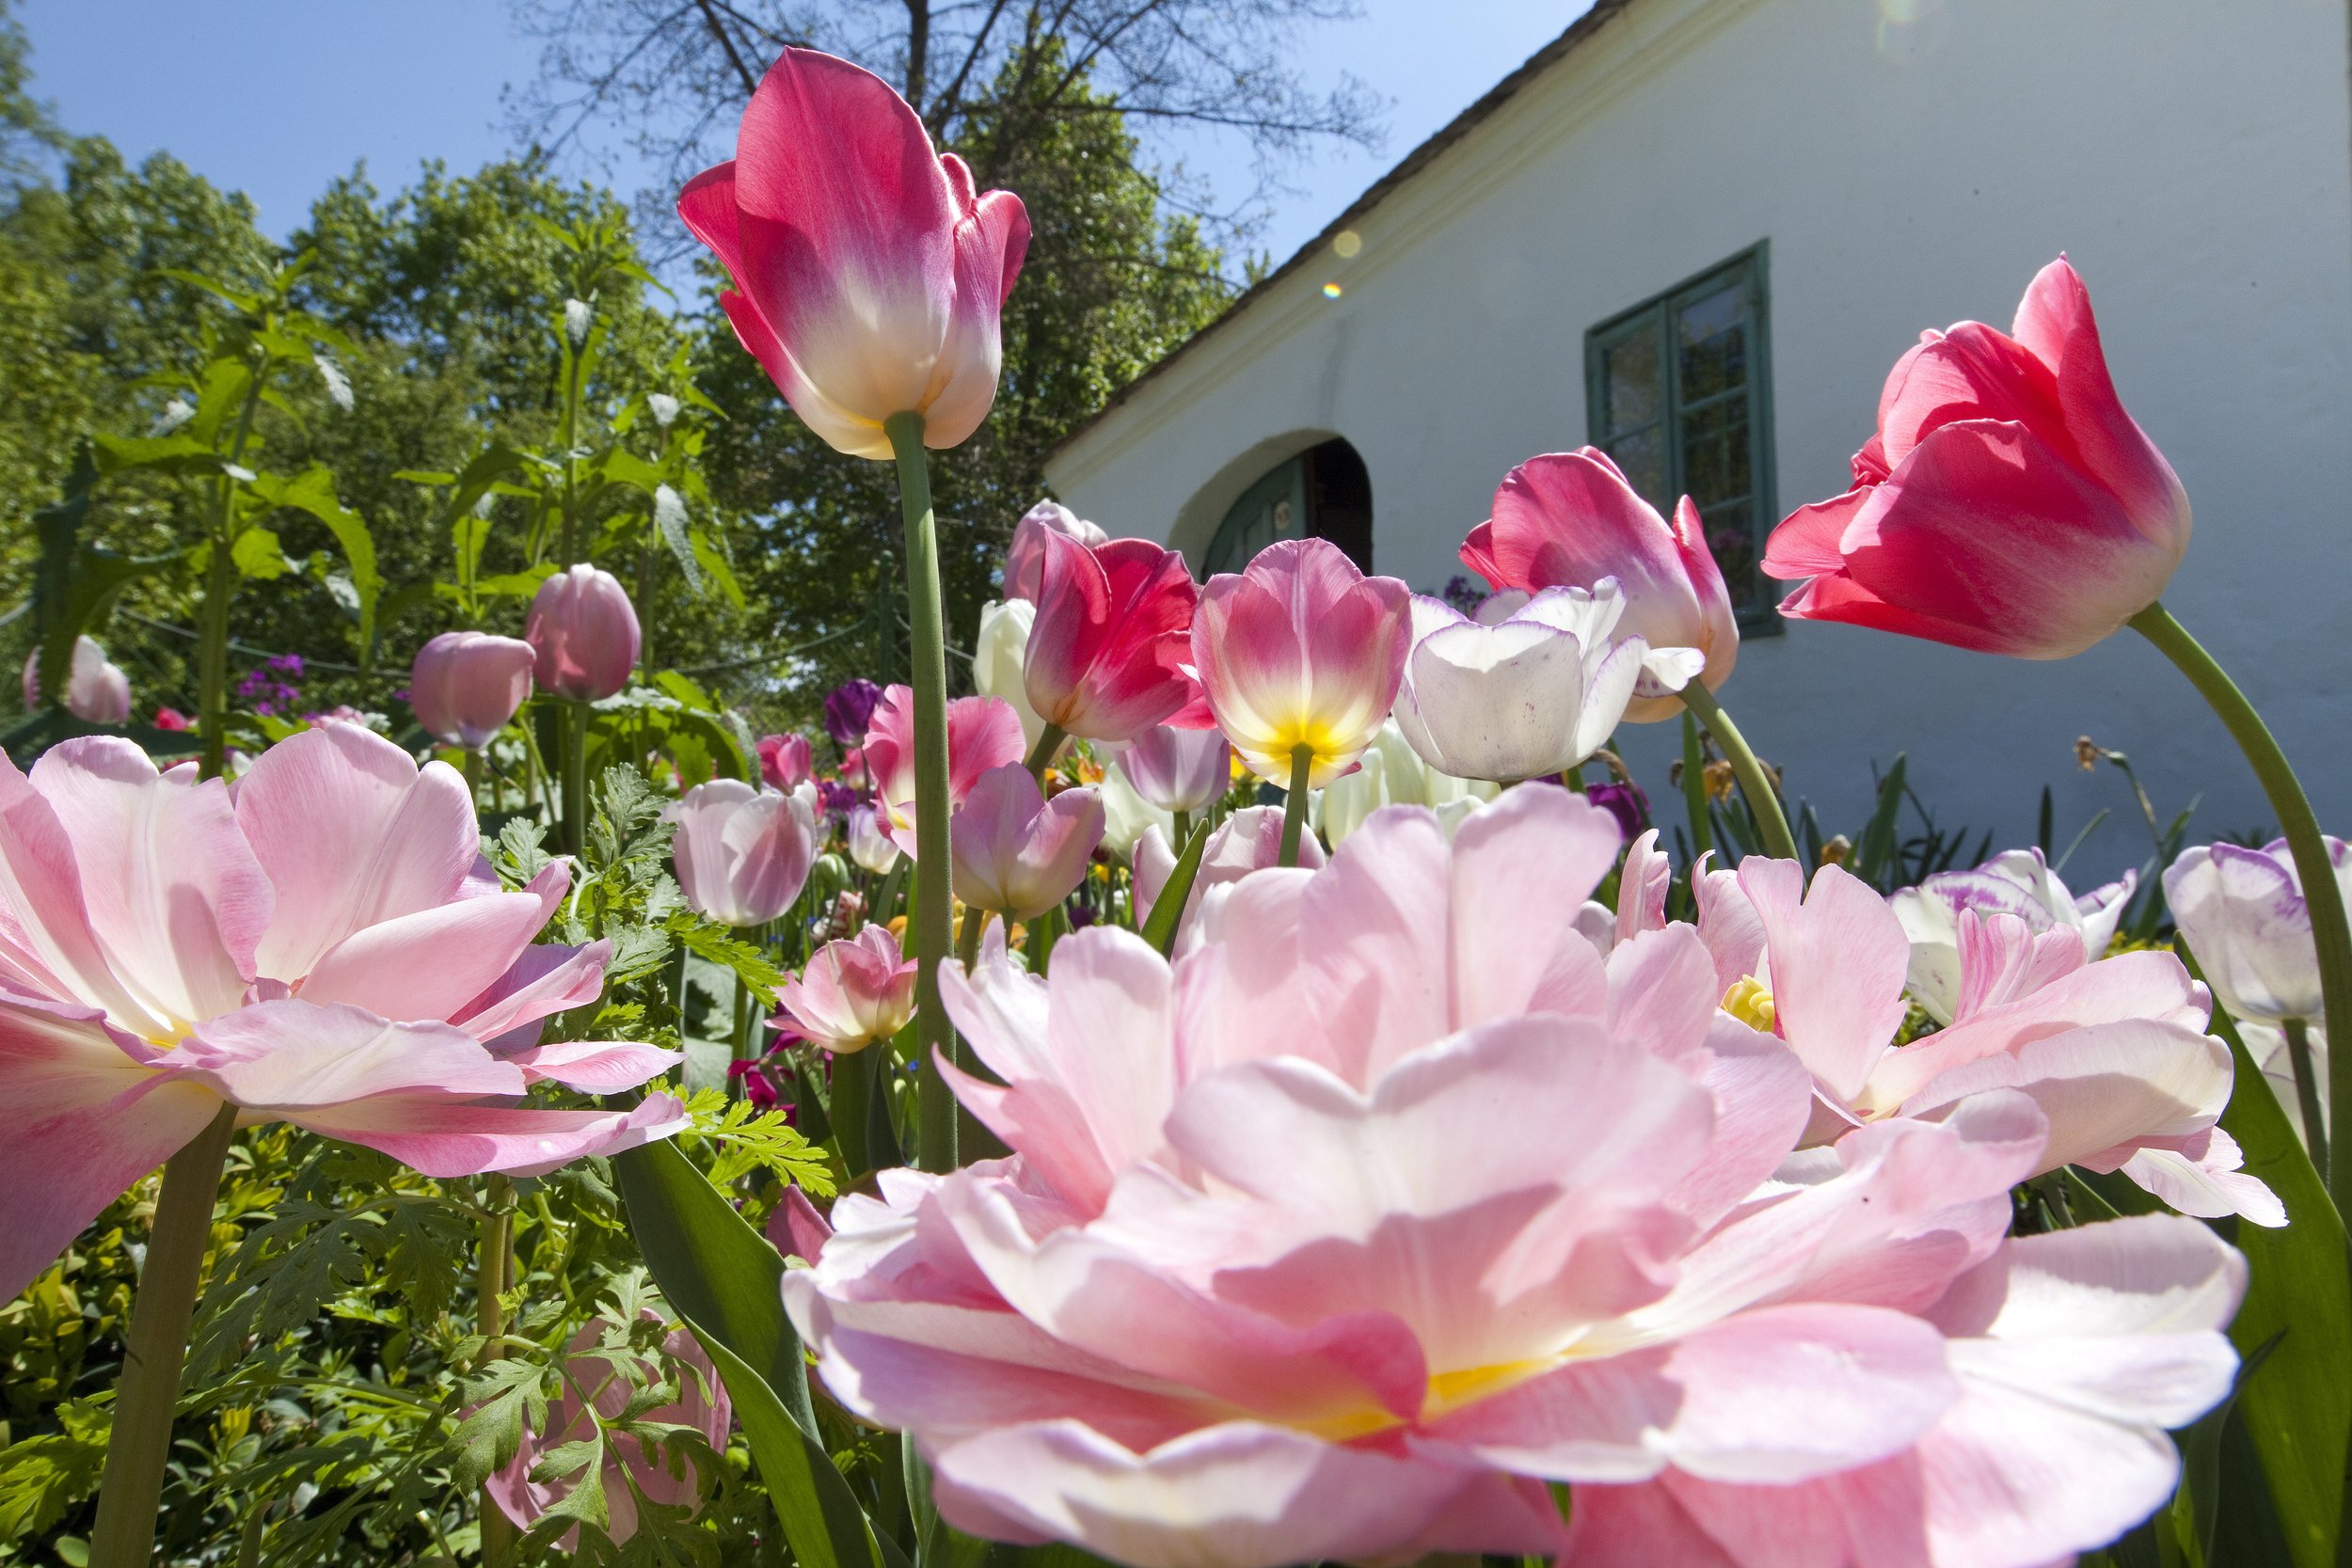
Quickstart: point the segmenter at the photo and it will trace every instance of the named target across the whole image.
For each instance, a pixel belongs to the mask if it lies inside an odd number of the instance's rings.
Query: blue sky
[[[22,0],[18,13],[32,41],[35,88],[71,131],[106,135],[135,159],[166,148],[215,182],[251,195],[267,231],[280,235],[299,223],[323,185],[364,159],[378,187],[396,188],[427,157],[468,171],[509,150],[502,90],[535,75],[538,45],[511,32],[504,0]],[[1328,80],[1350,71],[1391,103],[1380,152],[1328,148],[1289,177],[1300,194],[1282,201],[1257,243],[1279,261],[1307,241],[1374,179],[1586,9],[1590,0],[1364,0],[1360,19],[1319,27],[1301,40],[1317,59],[1310,72]],[[1248,159],[1240,145],[1200,140],[1169,151],[1230,193],[1248,189]],[[626,191],[644,182],[640,169],[624,163],[613,179]]]

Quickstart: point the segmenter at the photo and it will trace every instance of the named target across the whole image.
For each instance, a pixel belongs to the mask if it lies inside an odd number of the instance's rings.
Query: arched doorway
[[[1311,448],[1275,466],[1249,486],[1231,507],[1212,537],[1203,558],[1204,574],[1239,572],[1258,551],[1281,539],[1324,538],[1340,547],[1362,571],[1372,571],[1372,499],[1368,471],[1359,453],[1344,438],[1334,438]]]

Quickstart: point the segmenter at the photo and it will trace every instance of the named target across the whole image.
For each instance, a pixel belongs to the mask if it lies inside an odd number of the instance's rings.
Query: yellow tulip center
[[[1752,974],[1738,981],[1725,993],[1719,1006],[1723,1011],[1760,1033],[1771,1034],[1775,1029],[1776,1010],[1772,991]]]

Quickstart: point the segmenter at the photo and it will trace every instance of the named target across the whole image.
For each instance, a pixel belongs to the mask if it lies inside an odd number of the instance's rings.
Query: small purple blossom
[[[823,702],[824,726],[829,736],[840,746],[846,748],[862,745],[874,709],[882,696],[882,689],[874,682],[860,677],[845,682],[828,694]]]
[[[1589,785],[1585,793],[1587,800],[1608,811],[1616,820],[1626,839],[1630,842],[1650,825],[1649,805],[1645,795],[1639,785],[1630,782],[1607,782]]]

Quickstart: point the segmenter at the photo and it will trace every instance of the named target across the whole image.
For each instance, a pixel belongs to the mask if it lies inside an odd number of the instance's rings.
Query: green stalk
[[[469,801],[478,814],[481,808],[481,791],[484,758],[478,750],[468,748],[462,752],[462,772],[467,785]]]
[[[848,1176],[853,1180],[873,1167],[866,1135],[876,1053],[889,1050],[886,1038],[859,1051],[832,1056],[829,1117]]]
[[[739,974],[735,977],[732,1027],[729,1043],[731,1060],[738,1062],[746,1061],[757,1055],[751,1043],[754,1009],[750,989]],[[726,1095],[731,1100],[744,1098],[746,1093],[741,1077],[730,1075]]]
[[[938,969],[953,946],[949,834],[950,793],[947,743],[944,621],[934,522],[921,414],[909,412],[892,416],[883,426],[895,453],[901,498],[908,585],[915,764],[916,864],[931,869],[917,879],[914,927],[917,949],[915,1038],[919,1105],[917,1161],[921,1169],[946,1173],[957,1165],[956,1106],[936,1066],[936,1053],[949,1049],[952,1036],[940,998]]]
[[[959,960],[967,973],[976,967],[989,912],[967,906],[959,937],[958,953]],[[1007,939],[1009,942],[1010,917],[1009,913],[1004,916],[1007,923]]]
[[[570,345],[567,339],[567,374],[562,425],[564,448],[564,484],[559,539],[559,564],[566,569],[577,562],[577,450],[580,380],[580,355],[586,344]]]
[[[1172,813],[1173,837],[1171,847],[1178,853],[1189,843],[1191,835],[1191,819],[1189,812],[1179,810]]]
[[[1692,838],[1693,862],[1712,851],[1711,816],[1705,783],[1705,761],[1696,719],[1687,708],[1683,716],[1682,774],[1681,781]]]
[[[213,1121],[167,1163],[119,1375],[88,1560],[92,1568],[148,1568],[151,1556],[183,1370],[212,1220],[235,1117],[235,1107],[224,1103]]]
[[[200,740],[199,777],[218,777],[225,769],[226,666],[230,607],[238,582],[230,529],[238,480],[224,471],[216,487],[212,547],[199,654]],[[249,367],[249,384],[228,456],[229,464],[241,466],[260,404],[265,367]]]
[[[2169,658],[2220,718],[2246,756],[2278,816],[2303,889],[2319,961],[2326,1029],[2334,1050],[2329,1066],[2328,1102],[2336,1128],[2352,1125],[2352,1053],[2337,1042],[2352,1041],[2352,929],[2313,809],[2280,747],[2255,708],[2213,657],[2158,601],[2133,617],[2128,623]],[[2340,1212],[2352,1212],[2352,1160],[2327,1172],[2330,1193]]]
[[[1314,758],[1311,747],[1301,745],[1294,749],[1291,780],[1285,801],[1283,823],[1279,853],[1278,865],[1287,868],[1295,866],[1307,814],[1310,778]]]
[[[1044,776],[1067,737],[1067,732],[1057,725],[1047,722],[1024,764],[1042,787]]]
[[[1702,721],[1724,751],[1757,823],[1767,854],[1774,858],[1796,860],[1799,854],[1771,778],[1736,726],[1700,682],[1693,678],[1679,693],[1687,708]]]
[[[564,705],[564,776],[562,806],[564,829],[564,843],[567,852],[584,858],[586,851],[587,795],[586,760],[591,713],[588,704],[567,701]]]
[[[513,1240],[512,1182],[502,1175],[492,1175],[487,1181],[485,1210],[480,1225],[477,1261],[477,1330],[485,1341],[473,1363],[477,1371],[498,1358],[497,1343],[503,1332],[501,1295],[512,1287],[510,1266]],[[515,1535],[513,1524],[491,1499],[485,1483],[480,1506],[481,1560],[485,1568],[496,1568],[511,1556]]]
[[[2324,1181],[2329,1171],[2328,1137],[2322,1113],[2321,1094],[2310,1045],[2307,1022],[2299,1018],[2284,1019],[2282,1025],[2306,1136],[2306,1146],[2312,1164]]]

